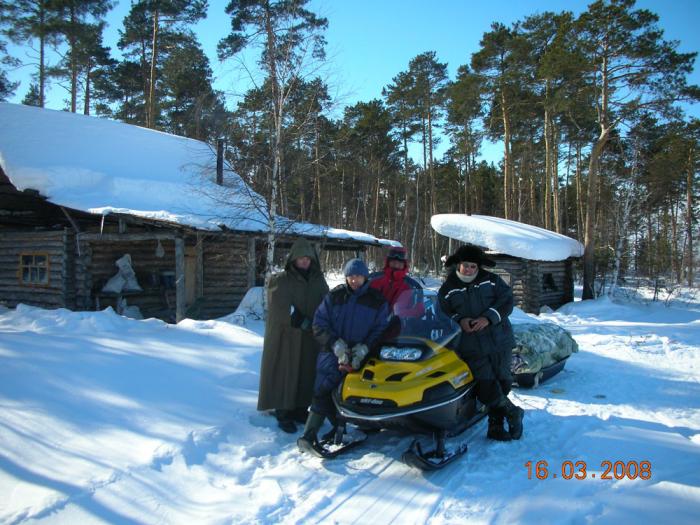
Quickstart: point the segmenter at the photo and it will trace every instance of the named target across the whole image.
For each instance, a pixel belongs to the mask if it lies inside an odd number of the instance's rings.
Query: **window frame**
[[[50,287],[51,283],[50,268],[50,260],[48,252],[21,252],[19,255],[19,262],[17,274],[18,280],[20,286],[36,288],[43,288]],[[29,270],[31,280],[31,268],[32,269],[40,270],[39,269],[45,270],[46,278],[46,282],[40,282],[24,281],[24,270],[28,268]],[[42,265],[36,263],[36,257],[43,257],[46,263]],[[31,264],[25,264],[24,258],[32,256],[32,260]]]

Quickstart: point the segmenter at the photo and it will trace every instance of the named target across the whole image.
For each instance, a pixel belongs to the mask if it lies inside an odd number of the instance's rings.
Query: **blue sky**
[[[329,20],[327,34],[329,64],[324,76],[331,87],[331,92],[339,101],[339,107],[380,97],[382,89],[400,72],[407,69],[410,59],[425,51],[435,51],[439,60],[448,63],[449,75],[453,78],[459,66],[469,62],[472,53],[478,49],[480,39],[495,20],[508,25],[536,12],[570,10],[577,14],[584,10],[590,2],[578,0],[493,0],[487,1],[443,0],[314,0],[309,5],[313,11]],[[215,86],[226,93],[229,106],[234,107],[237,97],[249,87],[248,77],[234,62],[220,63],[216,57],[216,44],[230,30],[230,20],[224,11],[227,0],[209,0],[209,16],[194,29],[210,59],[216,80]],[[638,0],[637,8],[646,8],[658,14],[667,39],[680,41],[679,51],[685,52],[700,51],[700,0]],[[108,17],[109,25],[104,42],[115,50],[122,19],[128,13],[130,1],[121,0]],[[48,106],[59,110],[66,95],[62,88],[54,85],[49,94]],[[29,71],[21,70],[12,78],[23,80],[13,101],[19,102],[27,91]],[[690,77],[692,83],[700,84],[700,74],[697,69]],[[689,107],[690,114],[700,117],[700,106]]]

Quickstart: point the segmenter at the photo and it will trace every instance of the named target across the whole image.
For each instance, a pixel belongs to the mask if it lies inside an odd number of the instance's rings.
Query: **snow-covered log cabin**
[[[451,239],[450,244],[455,250],[460,243],[476,245],[488,251],[488,255],[496,264],[492,271],[502,276],[512,288],[516,306],[528,313],[539,313],[544,306],[554,309],[574,300],[574,264],[583,254],[583,246],[577,240],[537,227],[514,221],[489,216],[452,214],[441,214],[431,217],[431,225],[435,231]]]
[[[209,319],[233,312],[250,286],[260,284],[265,264],[266,240],[270,225],[265,215],[266,203],[235,174],[222,169],[215,149],[202,142],[104,119],[0,102],[0,240],[0,303],[11,308],[21,303],[50,308],[62,307],[80,310],[137,306],[142,316],[174,321],[187,317]],[[276,218],[277,246],[281,254],[301,235],[321,249],[363,251],[368,247],[392,243],[367,234],[293,222],[281,217]],[[114,264],[128,253],[136,285],[117,287],[105,285],[122,270]]]

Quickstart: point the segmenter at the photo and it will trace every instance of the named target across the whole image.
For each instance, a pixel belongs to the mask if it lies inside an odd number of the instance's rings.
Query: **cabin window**
[[[48,253],[22,253],[20,256],[20,264],[19,273],[20,283],[26,285],[49,285],[49,262]]]
[[[543,277],[543,291],[547,291],[550,290],[554,291],[558,291],[558,288],[554,280],[553,274],[551,273],[545,273]]]
[[[495,273],[502,278],[505,283],[509,286],[512,286],[511,281],[511,274],[504,270],[500,269],[497,269],[493,272]]]

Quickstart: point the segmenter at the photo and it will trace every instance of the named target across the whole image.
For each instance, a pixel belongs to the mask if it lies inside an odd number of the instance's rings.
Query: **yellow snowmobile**
[[[433,435],[435,449],[424,452],[417,438],[403,454],[402,459],[409,464],[425,470],[433,470],[443,467],[467,451],[466,443],[450,451],[446,445],[446,438],[455,436],[485,416],[475,396],[474,378],[467,364],[455,353],[461,331],[458,325],[440,310],[437,296],[425,296],[422,316],[402,319],[394,317],[389,331],[393,332],[357,372],[349,373],[333,395],[342,427],[344,422],[349,422],[364,430],[398,429],[412,433]]]

